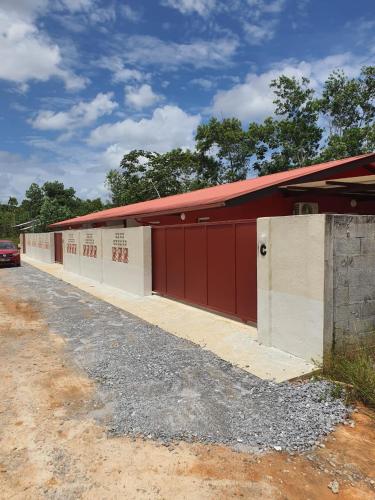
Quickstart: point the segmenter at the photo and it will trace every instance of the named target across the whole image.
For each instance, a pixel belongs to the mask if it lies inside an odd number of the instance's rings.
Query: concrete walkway
[[[60,264],[46,264],[22,255],[23,261],[96,297],[136,316],[174,335],[191,341],[212,352],[224,360],[233,364],[262,379],[269,380],[273,379],[278,382],[293,379],[315,371],[316,367],[311,363],[279,350],[257,344],[257,329],[239,322],[190,306],[157,296],[139,297],[68,272]]]

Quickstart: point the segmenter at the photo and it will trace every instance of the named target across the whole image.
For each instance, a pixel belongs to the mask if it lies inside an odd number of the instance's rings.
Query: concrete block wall
[[[329,215],[327,219],[327,231],[332,241],[330,250],[332,262],[332,343],[334,351],[339,351],[354,345],[369,343],[375,344],[375,216]]]
[[[26,255],[36,260],[47,263],[53,263],[55,258],[54,249],[54,233],[25,233],[26,251]]]
[[[142,226],[131,228],[103,228],[74,231],[70,230],[63,233],[63,255],[64,269],[71,272],[137,295],[150,295],[152,291],[151,254],[151,228]]]

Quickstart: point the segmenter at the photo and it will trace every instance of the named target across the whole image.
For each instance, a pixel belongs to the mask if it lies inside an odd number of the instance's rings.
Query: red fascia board
[[[177,195],[152,200],[106,210],[52,224],[51,228],[59,227],[131,217],[142,217],[167,214],[199,209],[203,207],[211,208],[218,203],[224,203],[235,198],[248,197],[254,192],[267,191],[271,188],[275,188],[283,184],[297,179],[306,180],[317,174],[330,170],[335,171],[375,161],[375,152],[364,155],[343,159],[277,173],[265,176],[212,187]]]

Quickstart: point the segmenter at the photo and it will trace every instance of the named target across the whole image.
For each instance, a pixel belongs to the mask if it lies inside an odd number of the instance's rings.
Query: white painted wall
[[[102,229],[89,229],[85,230],[80,230],[80,274],[88,278],[101,282],[103,281],[102,256]]]
[[[106,229],[102,231],[103,259],[103,282],[107,284],[127,291],[139,295],[150,295],[152,290],[151,261],[151,227],[133,227],[135,228],[117,229]]]
[[[152,294],[151,228],[142,226],[130,228],[103,228],[79,230],[71,230],[63,232],[64,269],[69,271],[140,296]]]
[[[65,270],[78,274],[81,274],[80,261],[80,231],[73,230],[63,231],[63,265]]]
[[[318,215],[290,216],[257,219],[258,247],[258,338],[261,343],[278,348],[307,360],[321,360],[323,356],[325,264],[325,214]],[[266,245],[267,255],[262,256],[259,250],[262,243]]]
[[[47,263],[54,263],[54,233],[26,233],[25,237],[26,239],[26,255],[36,260]]]

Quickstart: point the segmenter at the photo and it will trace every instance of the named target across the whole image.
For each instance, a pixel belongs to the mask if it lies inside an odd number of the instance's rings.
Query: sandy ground
[[[188,499],[225,498],[320,499],[335,497],[328,485],[336,479],[340,487],[337,497],[347,499],[375,499],[375,421],[363,411],[355,413],[355,426],[341,426],[326,441],[323,447],[301,455],[290,456],[276,452],[260,456],[238,453],[224,447],[182,443],[176,443],[168,447],[152,441],[108,437],[104,428],[97,425],[90,416],[91,403],[95,388],[92,382],[72,364],[65,351],[63,339],[47,329],[38,311],[38,304],[10,301],[4,281],[0,280],[0,499],[29,499],[46,498],[67,500],[79,498],[90,499]]]

